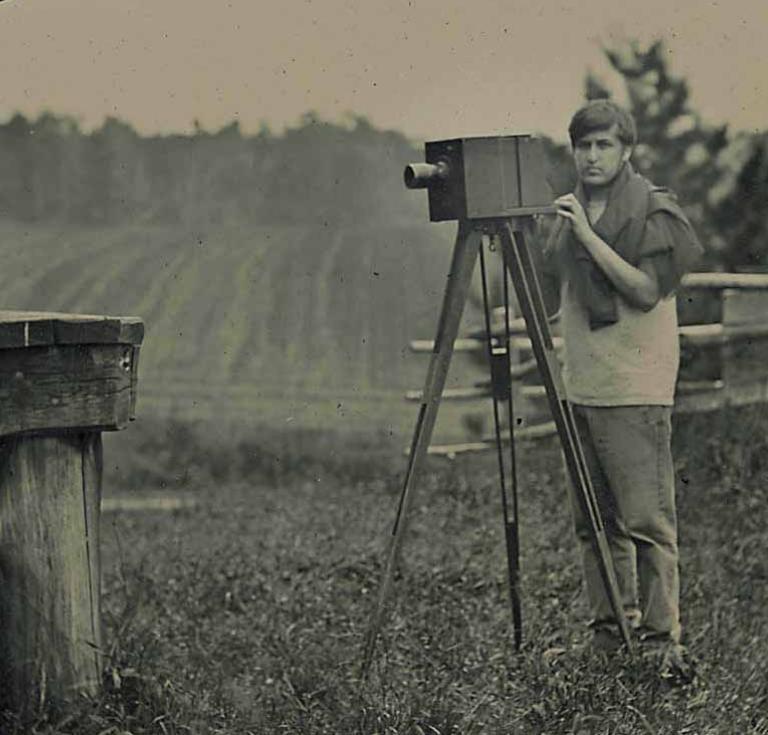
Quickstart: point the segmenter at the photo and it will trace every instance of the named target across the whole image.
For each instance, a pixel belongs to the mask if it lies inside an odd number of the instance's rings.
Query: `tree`
[[[726,268],[730,270],[767,270],[768,264],[768,133],[753,136],[742,136],[731,145],[723,159],[725,164],[731,167],[732,175],[725,178],[721,187],[714,192],[714,214],[721,240],[721,257]]]
[[[36,217],[34,192],[35,176],[35,163],[32,142],[33,128],[31,122],[22,114],[16,113],[4,126],[0,127],[0,148],[3,152],[3,166],[0,175],[0,208],[3,214],[23,220],[32,220]]]
[[[685,80],[671,74],[668,68],[668,53],[663,41],[657,40],[644,49],[636,40],[603,50],[612,67],[621,77],[627,99],[627,105],[637,124],[639,142],[632,158],[637,170],[659,185],[667,186],[675,192],[709,251],[710,260],[717,259],[716,251],[719,244],[716,203],[710,194],[724,174],[718,158],[728,144],[728,127],[707,125],[690,106],[688,85]],[[588,99],[611,97],[610,90],[591,72],[585,80],[585,94]]]

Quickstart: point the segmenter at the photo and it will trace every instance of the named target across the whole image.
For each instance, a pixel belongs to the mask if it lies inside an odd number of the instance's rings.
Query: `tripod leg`
[[[522,644],[522,612],[520,592],[520,532],[518,498],[517,464],[514,435],[515,417],[511,379],[511,369],[508,373],[507,410],[512,500],[511,515],[507,498],[503,498],[509,572],[510,595],[512,607],[516,650],[520,651]],[[509,311],[510,305],[507,260],[502,249],[504,311],[505,325],[505,349],[509,365],[511,356],[510,350],[511,332]]]
[[[384,616],[385,608],[394,573],[399,561],[400,550],[407,524],[407,517],[412,498],[413,481],[417,470],[426,455],[433,430],[453,351],[453,347],[470,286],[475,262],[478,254],[481,235],[470,226],[468,222],[460,221],[437,329],[437,334],[427,373],[423,395],[409,454],[408,463],[392,533],[392,537],[375,610],[367,636],[362,667],[362,677],[366,678],[372,659],[376,641]]]
[[[502,246],[526,324],[561,442],[569,474],[590,527],[592,541],[596,554],[602,579],[616,620],[627,648],[632,651],[633,645],[620,597],[615,573],[604,527],[570,406],[565,397],[565,392],[546,317],[543,300],[536,274],[523,230],[518,238],[510,223],[506,222],[501,231]]]
[[[488,358],[491,373],[492,397],[497,457],[499,470],[500,488],[507,558],[508,582],[514,634],[515,648],[519,651],[522,645],[522,610],[519,585],[519,534],[517,500],[517,485],[514,440],[514,419],[511,378],[508,278],[505,265],[502,273],[505,319],[504,343],[502,347],[494,347],[490,319],[490,310],[484,252],[484,248],[480,249],[481,275]],[[512,486],[512,511],[510,514],[506,482],[506,470],[502,447],[502,432],[499,405],[506,401],[508,412],[508,423],[510,447],[510,466]],[[488,237],[483,236],[484,245]]]

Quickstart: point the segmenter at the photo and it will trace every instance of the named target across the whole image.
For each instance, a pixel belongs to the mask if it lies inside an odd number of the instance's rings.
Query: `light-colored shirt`
[[[617,294],[618,322],[592,331],[585,307],[577,301],[565,280],[562,287],[562,333],[564,344],[564,364],[563,377],[568,399],[573,403],[592,406],[673,405],[679,362],[679,344],[676,300],[674,295],[661,300],[647,313],[630,305]]]

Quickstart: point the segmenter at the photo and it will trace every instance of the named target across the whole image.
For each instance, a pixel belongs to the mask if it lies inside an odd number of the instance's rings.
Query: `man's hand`
[[[637,268],[626,261],[595,233],[590,224],[584,208],[572,193],[555,199],[554,203],[557,208],[557,215],[570,225],[575,236],[584,246],[600,269],[631,305],[643,310],[651,310],[659,300],[660,294],[658,280],[653,266],[646,262]]]
[[[594,235],[590,222],[582,205],[574,194],[570,193],[555,200],[554,204],[557,209],[557,215],[570,222],[574,234],[580,242],[585,243],[589,237]]]

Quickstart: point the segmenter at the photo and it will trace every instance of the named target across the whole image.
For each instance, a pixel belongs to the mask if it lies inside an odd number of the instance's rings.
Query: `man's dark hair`
[[[617,128],[617,135],[620,141],[627,147],[633,147],[637,141],[637,134],[635,122],[630,113],[609,99],[597,99],[589,102],[577,111],[572,118],[568,129],[571,142],[574,147],[581,138],[591,133],[609,129],[615,124]]]

